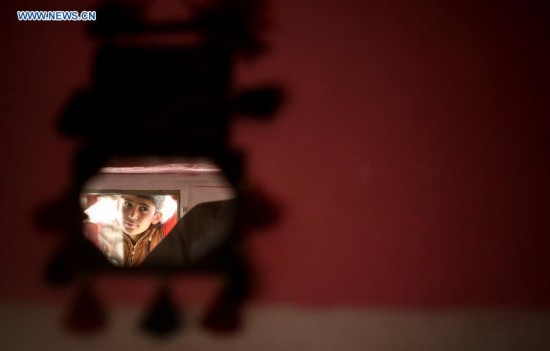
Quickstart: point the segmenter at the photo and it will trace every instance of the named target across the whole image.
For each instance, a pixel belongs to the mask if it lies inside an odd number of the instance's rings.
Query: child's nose
[[[132,209],[130,212],[129,217],[132,218],[137,218],[137,215],[138,213],[136,209]]]

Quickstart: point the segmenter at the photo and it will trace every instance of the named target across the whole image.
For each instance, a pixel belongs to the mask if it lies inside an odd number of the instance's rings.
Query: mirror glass
[[[81,193],[81,204],[86,217],[83,224],[83,233],[104,255],[114,267],[136,267],[159,268],[168,267],[189,268],[215,254],[216,250],[223,246],[233,231],[236,207],[236,192],[215,163],[207,159],[163,158],[114,159],[101,169],[99,173],[88,181]]]

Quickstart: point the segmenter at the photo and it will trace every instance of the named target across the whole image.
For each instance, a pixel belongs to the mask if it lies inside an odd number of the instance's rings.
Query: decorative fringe
[[[182,322],[175,303],[172,298],[167,284],[163,284],[152,306],[141,324],[142,329],[158,337],[163,337],[173,333],[182,325]]]
[[[70,309],[67,317],[65,321],[65,326],[68,330],[79,333],[88,333],[97,331],[103,328],[106,323],[105,313],[103,307],[97,298],[89,283],[85,282],[86,283],[80,283],[78,289],[76,297]]]

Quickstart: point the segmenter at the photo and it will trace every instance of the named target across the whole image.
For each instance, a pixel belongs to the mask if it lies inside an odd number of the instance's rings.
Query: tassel
[[[228,284],[222,290],[212,305],[202,321],[202,326],[206,329],[220,333],[234,333],[242,326],[242,309],[244,302],[252,295],[252,273],[248,264],[242,256],[234,258],[233,262],[228,264]]]
[[[156,336],[161,337],[166,336],[175,332],[179,328],[182,323],[176,305],[171,296],[167,284],[163,284],[152,306],[141,324],[142,329]]]
[[[65,321],[65,326],[68,330],[79,333],[89,333],[97,331],[104,327],[106,323],[105,312],[89,283],[85,282],[79,284],[77,295],[69,311],[69,313]]]

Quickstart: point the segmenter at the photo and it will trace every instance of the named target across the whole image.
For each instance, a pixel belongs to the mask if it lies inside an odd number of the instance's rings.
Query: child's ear
[[[159,223],[162,217],[162,213],[161,212],[157,212],[154,216],[152,222],[153,225],[155,225]]]

